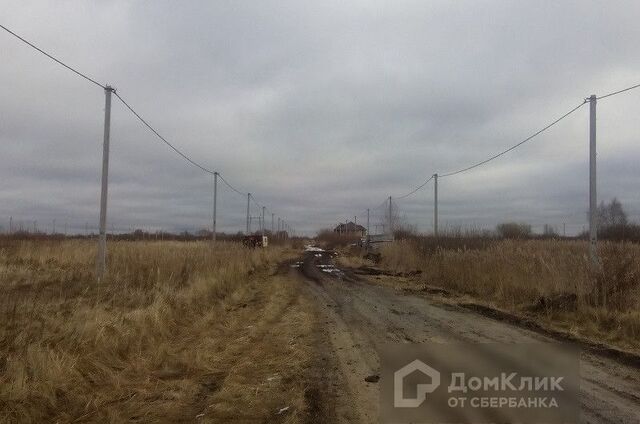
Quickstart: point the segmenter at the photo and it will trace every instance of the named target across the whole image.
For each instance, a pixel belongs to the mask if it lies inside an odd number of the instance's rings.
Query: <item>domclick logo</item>
[[[477,424],[498,422],[539,423],[572,423],[578,421],[579,407],[579,351],[559,344],[501,344],[497,343],[473,344],[445,344],[427,343],[388,345],[380,351],[381,364],[380,393],[380,421],[384,423],[435,423],[448,422]]]
[[[426,394],[431,393],[440,386],[440,373],[435,369],[416,359],[410,363],[394,373],[394,407],[399,408],[415,408],[420,406],[426,399]],[[431,382],[427,384],[418,384],[416,387],[416,396],[411,398],[404,398],[404,378],[416,371],[419,371],[430,378]]]

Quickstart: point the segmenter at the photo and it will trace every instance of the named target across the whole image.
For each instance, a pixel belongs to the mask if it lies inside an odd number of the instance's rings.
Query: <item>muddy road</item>
[[[319,319],[324,329],[319,341],[317,379],[318,385],[310,394],[311,402],[317,406],[315,422],[354,422],[367,423],[378,422],[378,405],[379,385],[374,379],[379,373],[378,347],[389,342],[421,343],[426,341],[449,342],[494,342],[517,343],[552,341],[548,337],[529,330],[483,316],[463,308],[440,303],[433,299],[411,295],[372,283],[335,267],[331,252],[311,251],[305,253],[304,261],[297,266],[297,273],[319,310]],[[580,385],[581,423],[640,423],[640,373],[638,369],[592,353],[582,353],[580,367],[581,380]]]

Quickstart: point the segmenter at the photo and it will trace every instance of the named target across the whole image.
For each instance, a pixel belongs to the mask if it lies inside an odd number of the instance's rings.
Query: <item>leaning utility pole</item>
[[[217,187],[218,173],[214,171],[214,181],[213,202],[213,209],[212,230],[212,242],[216,243],[216,225],[217,203]]]
[[[597,204],[596,169],[596,104],[597,100],[596,95],[591,95],[589,99],[590,105],[590,158],[589,187],[590,191],[589,214],[590,214],[589,225],[590,255],[592,263],[595,265],[599,264],[597,252],[597,220],[596,216]]]
[[[251,193],[248,193],[247,196],[247,206],[246,225],[246,234],[249,235],[250,227],[250,201]]]
[[[97,276],[101,281],[106,271],[106,240],[107,208],[108,179],[109,159],[110,126],[111,112],[111,97],[114,89],[107,85],[105,88],[105,112],[104,123],[103,146],[103,158],[101,184],[100,213],[99,228],[98,256],[97,257]]]
[[[437,173],[433,175],[434,181],[434,234],[437,238],[438,234],[438,175]]]

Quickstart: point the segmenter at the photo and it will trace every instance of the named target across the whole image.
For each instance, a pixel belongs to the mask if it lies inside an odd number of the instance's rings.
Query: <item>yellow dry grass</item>
[[[476,249],[455,248],[449,249],[421,250],[418,241],[399,241],[383,247],[381,266],[396,272],[422,271],[418,280],[407,284],[424,284],[441,287],[507,310],[532,315],[550,324],[599,341],[603,340],[627,348],[640,349],[640,245],[628,243],[601,243],[602,268],[596,271],[590,266],[586,241],[505,240],[489,243],[486,248]]]
[[[371,267],[375,265],[371,260],[367,259],[362,256],[358,254],[354,254],[351,252],[343,253],[342,251],[338,251],[338,256],[336,257],[336,261],[339,266],[355,268],[364,267]]]
[[[0,246],[0,422],[71,422],[262,421],[299,422],[304,414],[304,372],[311,353],[309,334],[313,324],[309,310],[294,281],[276,269],[278,263],[296,254],[284,247],[250,250],[233,243],[220,243],[214,250],[205,242],[116,242],[109,244],[109,276],[99,284],[93,278],[94,243],[85,241],[41,242],[4,242]],[[278,415],[280,407],[289,409]]]

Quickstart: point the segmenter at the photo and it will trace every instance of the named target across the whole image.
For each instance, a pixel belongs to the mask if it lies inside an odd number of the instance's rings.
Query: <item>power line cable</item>
[[[624,92],[632,90],[640,87],[640,84],[636,84],[638,85],[631,86],[611,93],[596,97],[597,100],[603,99],[608,97],[623,93]]]
[[[191,164],[197,167],[206,173],[214,175],[216,172],[213,171],[196,162],[186,155],[167,140],[129,105],[118,93],[114,91],[115,96],[151,131],[162,141],[178,154]],[[244,197],[246,194],[237,189],[233,186],[218,172],[219,177],[227,187]],[[255,200],[254,196],[250,194],[250,200],[252,200],[254,204],[260,208],[264,206]]]
[[[66,68],[70,70],[79,76],[104,89],[106,89],[106,86],[89,77],[85,74],[68,65],[30,42],[6,27],[0,24],[0,28],[1,28],[21,41],[44,55]]]
[[[205,172],[212,175],[217,173],[200,164],[189,157],[171,143],[164,137],[152,126],[117,93],[115,89],[112,89],[113,94],[119,99],[128,110],[154,134],[163,142],[188,162]],[[21,41],[52,60],[90,82],[106,90],[109,87],[98,82],[92,78],[63,62],[9,29],[0,23],[0,27],[4,30]],[[218,173],[218,175],[225,185],[235,192],[243,196],[246,194],[238,190]],[[263,206],[254,199],[254,203],[259,207]]]
[[[197,167],[203,171],[210,174],[215,174],[214,172],[196,162],[183,153],[181,151],[168,141],[131,107],[118,93],[114,91],[115,96],[122,102],[127,109],[128,109],[151,131],[162,141],[172,149],[179,155],[193,165]]]
[[[434,177],[433,175],[421,185],[412,191],[407,194],[403,195],[404,196],[395,197],[396,200],[401,200],[408,197],[412,195],[421,189],[429,183]]]
[[[240,191],[233,186],[228,182],[226,180],[219,172],[218,175],[218,176],[225,185],[233,191],[238,194],[244,197],[245,196],[248,194]]]
[[[371,210],[377,210],[382,207],[386,207],[386,203],[387,204],[389,200],[388,196],[384,201],[374,208]]]
[[[570,115],[576,111],[586,103],[587,103],[587,99],[572,109],[566,113],[538,131],[526,138],[522,141],[499,153],[487,159],[465,168],[452,172],[441,174],[438,176],[442,178],[456,175],[470,170],[485,164],[513,150],[534,138],[550,128]]]
[[[177,148],[167,140],[124,100],[118,93],[114,91],[115,95],[125,106],[128,109],[151,131],[162,141],[183,158],[190,163],[208,174],[214,174],[216,173],[193,160]],[[247,194],[240,191],[233,186],[218,172],[218,175],[225,185],[235,192],[243,196]],[[253,195],[249,198],[259,207],[264,206],[256,201]]]

